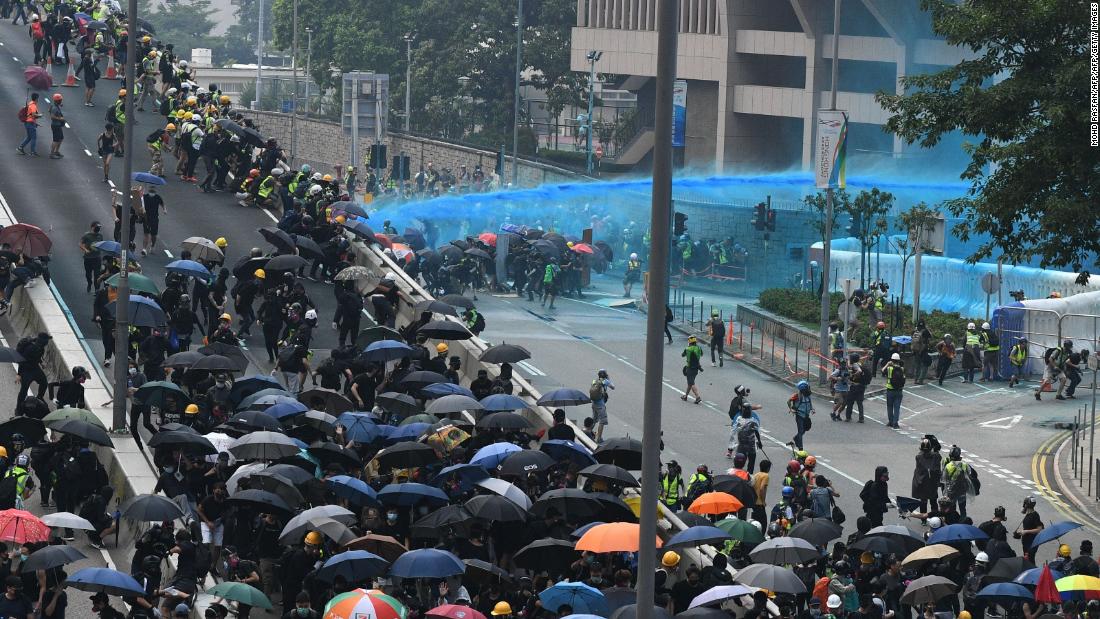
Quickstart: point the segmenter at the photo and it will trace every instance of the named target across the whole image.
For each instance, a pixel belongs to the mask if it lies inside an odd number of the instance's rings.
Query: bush
[[[759,296],[759,305],[770,312],[783,316],[808,325],[816,325],[820,323],[820,297],[811,291],[785,288],[772,288],[763,290]],[[830,315],[834,316],[840,303],[843,299],[843,293],[832,293]]]

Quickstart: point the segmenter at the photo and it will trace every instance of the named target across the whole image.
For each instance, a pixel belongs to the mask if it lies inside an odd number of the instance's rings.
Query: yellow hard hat
[[[266,275],[265,271],[262,269],[258,269],[254,271],[254,276],[260,279],[265,279]]]
[[[505,601],[501,601],[496,603],[491,612],[491,615],[496,616],[509,615],[513,613],[512,609],[509,603]]]
[[[222,104],[228,104],[231,102],[231,98],[227,95],[221,95],[219,99]]]
[[[449,348],[446,343],[439,343],[436,347],[437,353],[444,354],[448,352]]]
[[[171,123],[168,123],[165,128],[166,131],[176,131],[177,128],[175,124]]]
[[[574,242],[570,241],[568,242],[567,243],[567,247],[571,248],[574,246]]]
[[[664,567],[671,568],[675,567],[679,564],[681,557],[677,552],[673,551],[667,551],[662,558],[662,564]]]
[[[125,97],[127,94],[127,90],[125,88],[118,90],[118,96],[121,97]]]
[[[193,120],[194,116],[194,114],[193,113],[188,111],[184,113],[184,120],[187,121]]]
[[[198,101],[197,97],[191,96],[187,98],[186,103],[188,105],[196,105]]]
[[[215,240],[215,245],[222,249],[227,248],[228,244],[227,240],[223,237],[219,237],[219,238]]]
[[[694,343],[697,342],[697,337],[694,335],[690,335],[688,338],[688,342],[690,343]]]
[[[874,563],[874,554],[868,551],[864,551],[860,556],[860,563],[868,565]]]
[[[0,457],[8,457],[8,453],[5,446],[0,445]]]
[[[185,414],[199,414],[199,407],[195,404],[189,404],[185,409]]]
[[[1065,558],[1071,557],[1072,552],[1070,546],[1066,544],[1061,544],[1058,549],[1057,554],[1060,557],[1067,557]]]
[[[306,534],[304,540],[305,544],[319,546],[323,543],[323,539],[321,534],[317,531],[311,531]]]
[[[958,619],[972,619],[971,613],[965,610],[962,610],[958,615]]]
[[[325,174],[322,180],[326,182],[331,182],[333,179],[332,175],[328,174]]]
[[[150,36],[147,35],[142,37],[142,42],[147,43],[151,42],[151,40],[152,40]],[[155,55],[155,51],[150,51],[150,55]]]
[[[232,319],[231,315],[227,313],[223,313],[220,317],[220,320],[229,321],[233,320]]]

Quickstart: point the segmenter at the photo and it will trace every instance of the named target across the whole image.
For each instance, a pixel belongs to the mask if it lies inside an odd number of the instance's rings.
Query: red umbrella
[[[583,243],[576,243],[570,248],[575,252],[585,254],[592,255],[596,252],[593,247],[587,244]]]
[[[6,243],[10,244],[13,252],[31,257],[36,257],[48,255],[53,243],[42,229],[32,225],[20,223],[4,227],[0,232],[0,243]]]
[[[1048,565],[1044,565],[1035,591],[1035,601],[1043,603],[1061,604],[1062,600],[1061,596],[1055,584],[1052,573]]]
[[[496,247],[497,243],[497,234],[489,232],[484,232],[478,235],[478,239],[484,243],[492,247]]]
[[[36,66],[27,66],[24,71],[24,76],[27,84],[36,90],[49,90],[53,85],[53,80],[52,76],[44,67]]]
[[[51,532],[49,526],[42,522],[39,518],[27,511],[14,509],[0,511],[0,541],[22,544],[29,542],[41,542],[49,540]]]
[[[432,617],[440,619],[487,619],[481,612],[463,605],[446,604],[432,609],[426,613],[428,617]]]
[[[389,236],[377,232],[374,236],[376,241],[380,243],[384,247],[392,249],[393,245],[392,241]]]

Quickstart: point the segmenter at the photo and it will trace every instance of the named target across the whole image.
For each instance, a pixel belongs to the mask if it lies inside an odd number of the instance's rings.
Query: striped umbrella
[[[377,590],[356,589],[336,596],[325,606],[324,619],[407,619],[407,608],[396,599]]]

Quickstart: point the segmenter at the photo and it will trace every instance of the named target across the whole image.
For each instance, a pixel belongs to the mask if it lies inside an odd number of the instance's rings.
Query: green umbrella
[[[434,424],[439,419],[432,415],[420,413],[420,414],[412,415],[400,421],[399,426],[404,426],[415,423],[425,423]]]
[[[42,420],[47,427],[50,427],[58,422],[70,419],[75,419],[96,425],[105,430],[108,428],[105,425],[95,414],[88,410],[76,408],[63,408],[54,411],[45,416]]]
[[[748,521],[735,518],[727,518],[717,522],[713,525],[731,535],[735,539],[745,543],[756,544],[763,542],[764,538],[762,532],[755,526]]]
[[[159,296],[160,292],[154,281],[147,276],[136,273],[130,273],[128,276],[128,284],[131,292],[140,292]],[[115,274],[106,281],[107,286],[116,287],[119,278],[119,274]]]
[[[190,400],[180,387],[174,383],[167,381],[149,381],[138,388],[134,395],[135,400],[149,406],[156,406],[162,408],[166,408],[165,403],[166,399],[172,397],[176,398],[178,402],[189,402]]]
[[[207,590],[206,593],[220,597],[226,600],[235,601],[252,606],[270,610],[274,607],[268,597],[263,592],[245,583],[233,582],[226,582],[222,582]]]

